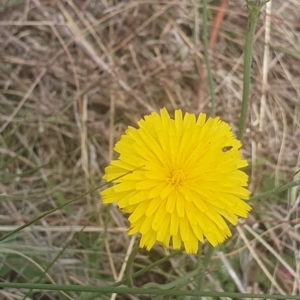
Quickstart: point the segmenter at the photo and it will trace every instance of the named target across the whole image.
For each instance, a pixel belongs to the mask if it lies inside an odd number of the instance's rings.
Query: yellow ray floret
[[[111,203],[116,202],[120,208],[129,214],[130,229],[129,234],[140,233],[140,246],[150,250],[156,241],[168,248],[171,241],[174,249],[179,249],[183,245],[187,253],[196,253],[198,249],[198,243],[207,239],[214,247],[232,235],[226,221],[236,226],[239,217],[247,217],[251,208],[246,202],[251,194],[247,188],[248,175],[239,169],[248,165],[247,161],[242,158],[240,152],[241,142],[235,139],[229,125],[218,118],[207,118],[205,114],[200,114],[197,119],[194,114],[182,114],[181,110],[175,110],[175,119],[171,119],[166,109],[160,109],[160,114],[153,113],[138,122],[138,128],[129,127],[125,133],[115,145],[115,151],[120,154],[118,160],[113,160],[105,170],[104,179],[115,184],[100,193],[104,203]]]

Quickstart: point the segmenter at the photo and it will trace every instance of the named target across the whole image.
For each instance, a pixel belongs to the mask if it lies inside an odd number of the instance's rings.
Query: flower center
[[[173,170],[171,173],[171,183],[174,185],[180,185],[185,181],[185,177],[184,172],[180,169],[176,169],[178,170]]]

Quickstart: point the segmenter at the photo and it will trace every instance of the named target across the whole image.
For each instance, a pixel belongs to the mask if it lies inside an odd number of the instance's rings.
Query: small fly
[[[230,151],[233,147],[234,146],[225,146],[222,148],[222,152],[226,152]]]

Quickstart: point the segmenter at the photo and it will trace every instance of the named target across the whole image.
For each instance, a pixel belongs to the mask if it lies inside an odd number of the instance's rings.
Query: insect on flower
[[[233,147],[234,146],[225,146],[222,148],[222,152],[226,152],[230,151]]]

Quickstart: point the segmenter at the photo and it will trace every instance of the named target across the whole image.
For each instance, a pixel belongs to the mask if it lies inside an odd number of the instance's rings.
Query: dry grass
[[[113,145],[128,125],[133,125],[144,115],[165,106],[171,111],[177,108],[196,113],[200,111],[208,112],[210,107],[201,40],[201,17],[194,19],[202,1],[158,1],[68,0],[64,1],[38,0],[1,0],[5,2],[0,9],[0,190],[1,196],[0,231],[4,234],[47,211],[77,197],[78,201],[44,218],[3,242],[0,251],[0,280],[24,282],[32,281],[81,284],[107,285],[117,279],[130,243],[126,231],[127,221],[115,207],[103,207],[95,189],[101,184],[102,171],[113,155]],[[300,164],[299,150],[300,146],[300,61],[300,4],[298,0],[279,0],[268,3],[269,15],[263,10],[259,20],[253,59],[251,101],[243,155],[252,163],[250,188],[255,194],[290,180]],[[299,213],[299,193],[295,192],[274,195],[255,208],[250,218],[240,226],[232,239],[220,248],[221,253],[215,256],[207,280],[207,289],[213,290],[267,292],[295,294],[300,292]],[[230,1],[211,59],[212,69],[216,86],[217,114],[237,129],[242,93],[242,58],[244,38],[247,27],[247,10],[243,0]],[[150,281],[164,283],[183,275],[194,266],[196,258],[182,255],[138,278],[135,285],[141,286]],[[136,269],[149,264],[166,254],[158,245],[150,254],[141,250],[136,261]],[[88,299],[88,295],[31,292],[30,299]],[[26,292],[21,290],[0,290],[0,299],[22,299]],[[211,21],[218,10],[219,1],[214,1],[210,7]],[[119,296],[119,299],[138,299],[132,296]],[[193,289],[195,285],[192,281],[188,287]]]

